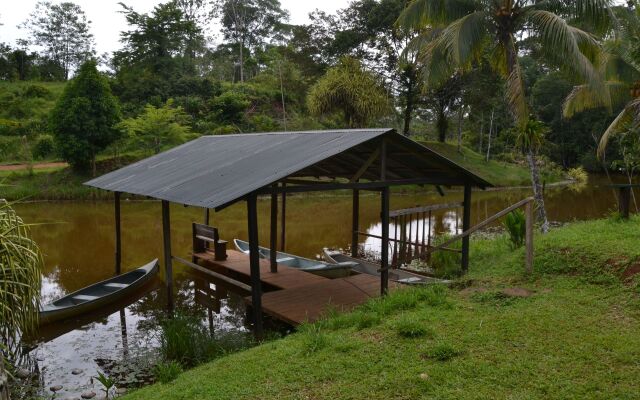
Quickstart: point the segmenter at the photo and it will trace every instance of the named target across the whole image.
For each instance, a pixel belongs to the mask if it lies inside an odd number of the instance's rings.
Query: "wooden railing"
[[[468,230],[456,235],[437,246],[431,247],[426,251],[430,253],[435,251],[442,250],[453,243],[487,226],[493,222],[515,210],[524,207],[525,209],[526,226],[525,231],[525,267],[527,272],[531,272],[533,267],[533,241],[534,217],[533,197],[528,197],[499,212],[491,217],[470,228]]]

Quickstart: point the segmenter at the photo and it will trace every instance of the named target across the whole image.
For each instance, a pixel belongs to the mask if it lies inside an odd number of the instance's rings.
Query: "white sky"
[[[119,39],[120,32],[128,28],[124,16],[118,12],[122,8],[117,4],[122,0],[67,0],[78,4],[84,11],[88,19],[92,21],[91,30],[95,38],[98,53],[111,52],[120,48]],[[0,0],[0,28],[0,41],[14,45],[16,39],[25,38],[28,33],[24,30],[18,29],[17,25],[23,22],[35,8],[37,0]],[[283,8],[290,12],[290,23],[301,24],[308,21],[308,13],[316,9],[332,13],[348,5],[349,0],[324,0],[320,2],[303,0],[280,0]],[[153,9],[154,5],[162,3],[162,0],[123,0],[121,1],[139,12],[147,12]],[[60,0],[53,0],[52,3],[60,3]]]

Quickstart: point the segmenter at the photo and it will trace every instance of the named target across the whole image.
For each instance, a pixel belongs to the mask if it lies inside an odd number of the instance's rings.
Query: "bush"
[[[48,98],[51,94],[50,90],[43,86],[34,84],[31,84],[24,89],[23,96],[30,98]]]
[[[578,183],[587,183],[588,181],[588,174],[586,170],[581,166],[578,167],[569,169],[567,172],[567,174],[570,178]]]
[[[55,149],[54,140],[51,135],[40,135],[36,140],[32,150],[34,158],[42,160],[47,158],[53,155]]]
[[[0,136],[0,161],[12,161],[21,159],[23,154],[23,145],[21,137],[11,136]]]
[[[513,249],[521,247],[524,243],[526,232],[526,218],[524,213],[521,209],[516,209],[510,213],[506,216],[503,224],[508,233],[511,244]]]
[[[164,362],[158,364],[154,367],[153,371],[156,381],[158,381],[165,384],[174,381],[183,371],[182,366],[178,362],[174,361]]]

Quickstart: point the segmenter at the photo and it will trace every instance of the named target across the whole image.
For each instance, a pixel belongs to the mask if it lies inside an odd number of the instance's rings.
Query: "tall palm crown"
[[[450,75],[453,69],[468,69],[487,54],[492,65],[507,81],[506,97],[516,121],[523,130],[529,118],[529,108],[526,100],[522,73],[518,60],[518,40],[524,38],[535,39],[540,45],[540,51],[551,60],[564,66],[585,79],[596,82],[597,73],[591,63],[598,45],[594,37],[589,33],[569,23],[573,20],[578,20],[587,27],[602,30],[609,22],[609,0],[414,0],[405,10],[397,22],[407,30],[430,26],[441,29],[440,35],[434,40],[415,43],[421,47],[425,63],[428,67],[424,77],[429,81],[438,82]]]
[[[626,132],[640,125],[640,1],[634,0],[634,7],[618,7],[614,8],[616,24],[605,43],[596,63],[598,76],[596,81],[589,81],[585,84],[576,86],[566,99],[563,112],[566,117],[570,117],[579,112],[589,109],[603,107],[611,110],[623,108],[601,137],[598,153],[602,158],[609,140],[615,135]]]

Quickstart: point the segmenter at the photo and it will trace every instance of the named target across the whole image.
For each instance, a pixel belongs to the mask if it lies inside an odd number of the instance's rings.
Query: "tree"
[[[171,99],[161,107],[156,107],[152,105],[148,105],[144,108],[144,112],[137,117],[124,120],[118,126],[124,130],[132,141],[142,148],[150,149],[156,154],[160,152],[163,147],[180,144],[186,141],[190,133],[190,129],[188,125],[188,116],[181,107],[173,107],[173,101]]]
[[[258,47],[273,38],[274,34],[282,28],[283,23],[288,20],[288,12],[282,9],[279,0],[214,0],[214,6],[213,15],[218,16],[222,24],[222,32],[225,39],[234,41],[238,53],[239,79],[243,83],[245,79],[245,48],[249,55]]]
[[[458,74],[454,74],[451,78],[437,87],[428,89],[425,94],[425,104],[430,110],[438,132],[438,141],[444,143],[446,140],[446,136],[449,129],[449,117],[454,110],[461,107],[462,91],[462,77]]]
[[[537,120],[530,118],[523,129],[519,133],[517,140],[517,145],[526,157],[530,169],[532,184],[534,188],[534,196],[537,204],[544,204],[544,199],[538,198],[543,196],[542,188],[537,160],[537,154],[543,143],[545,134],[549,131],[544,124]],[[548,224],[547,219],[546,211],[545,207],[537,207],[539,221]],[[546,232],[549,227],[542,225],[542,231]]]
[[[335,67],[329,69],[326,74],[310,89],[307,101],[309,110],[314,114],[321,115],[337,112],[342,112],[345,125],[350,128],[363,128],[373,119],[381,116],[389,110],[388,98],[384,90],[374,76],[363,69],[359,61],[350,57],[343,57]]]
[[[598,45],[592,35],[568,23],[565,18],[578,19],[581,23],[602,29],[609,23],[609,0],[584,0],[552,2],[529,0],[479,1],[443,0],[439,1],[415,0],[404,11],[398,21],[403,26],[416,29],[429,25],[442,30],[437,38],[424,46],[422,55],[426,66],[424,74],[428,82],[440,82],[449,78],[455,69],[469,70],[476,62],[483,62],[483,54],[490,54],[491,66],[503,76],[506,82],[505,95],[518,128],[523,132],[527,126],[530,114],[525,91],[525,83],[519,59],[519,46],[517,38],[523,36],[538,43],[542,52],[547,58],[584,77],[594,80],[596,73],[587,55],[594,54]],[[538,208],[544,209],[543,197],[534,183],[534,192]],[[541,220],[543,233],[548,230],[548,221]],[[545,216],[546,212],[540,212],[539,216]]]
[[[31,238],[28,225],[24,223],[7,201],[0,199],[0,349],[4,346],[10,350],[18,345],[18,341],[20,334],[28,333],[37,327],[37,321],[39,306],[41,279],[42,258],[37,245]]]
[[[50,115],[50,126],[58,148],[63,158],[71,164],[73,168],[79,171],[86,171],[90,165],[94,177],[96,172],[96,154],[117,140],[120,134],[114,125],[120,121],[120,112],[117,100],[112,94],[106,78],[97,71],[95,61],[88,61],[80,67],[78,75],[66,86]]]
[[[598,152],[599,157],[603,158],[608,142],[613,136],[637,129],[640,123],[640,1],[634,0],[629,2],[629,7],[615,7],[617,19],[620,29],[616,32],[612,32],[612,38],[605,42],[598,65],[597,76],[587,79],[587,83],[575,87],[566,99],[564,109],[564,116],[570,117],[584,110],[598,108],[604,108],[611,112],[621,107],[621,111],[601,136]]]
[[[88,21],[81,7],[71,2],[65,2],[58,4],[53,4],[49,2],[38,2],[35,10],[20,27],[30,30],[30,44],[43,47],[46,54],[63,68],[65,80],[69,79],[70,71],[85,61],[95,53],[94,48],[93,35],[89,32],[91,21]]]

